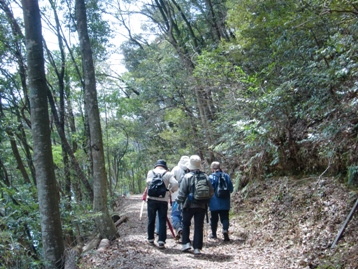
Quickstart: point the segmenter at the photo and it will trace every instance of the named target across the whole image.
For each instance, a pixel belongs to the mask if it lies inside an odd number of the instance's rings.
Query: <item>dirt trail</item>
[[[230,242],[224,242],[221,238],[214,240],[208,238],[210,230],[209,224],[205,222],[204,229],[204,245],[201,255],[194,255],[193,252],[185,253],[181,253],[181,245],[175,241],[169,229],[167,231],[166,249],[161,249],[151,246],[146,243],[146,223],[147,219],[146,208],[146,204],[144,207],[142,220],[139,219],[140,209],[142,201],[140,195],[133,195],[119,200],[119,213],[128,217],[128,221],[119,226],[120,236],[105,252],[99,253],[90,253],[85,255],[81,262],[81,268],[132,268],[136,269],[145,268],[179,268],[177,269],[193,268],[197,269],[202,268],[208,269],[215,268],[278,268],[280,257],[275,257],[273,249],[253,248],[244,244],[244,240],[238,236],[238,227],[234,220],[231,221],[230,232]],[[191,239],[193,234],[191,231]]]
[[[129,220],[119,226],[120,238],[114,241],[109,248],[101,252],[95,250],[85,253],[80,259],[80,269],[96,268],[105,269],[109,268],[138,269],[152,268],[157,269],[219,269],[223,268],[256,269],[300,269],[323,268],[358,269],[358,247],[357,243],[358,233],[358,217],[356,213],[346,229],[342,238],[334,249],[330,248],[330,244],[335,238],[344,221],[358,197],[356,192],[349,190],[342,184],[334,178],[319,178],[289,179],[285,177],[253,183],[245,190],[233,194],[229,233],[231,242],[224,242],[222,238],[215,240],[209,239],[210,229],[209,224],[205,223],[204,230],[204,246],[200,256],[189,253],[182,253],[180,244],[175,241],[169,230],[167,230],[166,249],[160,249],[147,244],[146,225],[147,220],[146,207],[144,207],[143,218],[139,220],[140,207],[142,202],[140,194],[118,199],[116,212],[120,215],[127,216]]]

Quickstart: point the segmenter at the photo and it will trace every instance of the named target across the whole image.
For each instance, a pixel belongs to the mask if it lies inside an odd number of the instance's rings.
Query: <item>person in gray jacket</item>
[[[191,171],[185,175],[180,185],[177,200],[176,198],[177,203],[181,205],[182,211],[183,222],[182,239],[182,251],[185,252],[191,249],[190,236],[190,227],[192,218],[194,218],[194,235],[193,242],[194,254],[200,254],[203,244],[203,230],[205,215],[207,211],[207,204],[203,203],[197,203],[191,198],[192,192],[192,186],[194,183],[195,178],[195,173],[203,173],[206,178],[206,183],[209,188],[209,193],[211,197],[214,193],[213,188],[209,180],[207,175],[201,171],[201,158],[197,155],[191,155],[189,161],[186,167]]]
[[[156,216],[158,213],[159,219],[159,233],[158,244],[159,248],[164,248],[167,233],[166,232],[166,221],[167,217],[168,207],[169,192],[175,192],[178,188],[178,181],[174,178],[172,173],[169,171],[165,160],[160,159],[156,163],[154,169],[148,172],[146,181],[147,185],[147,189],[149,188],[154,176],[154,172],[156,174],[160,173],[167,189],[168,189],[164,197],[154,197],[147,194],[147,204],[148,222],[147,229],[148,237],[148,241],[150,244],[154,244],[154,234],[155,228]]]
[[[176,239],[180,240],[181,242],[182,227],[182,213],[177,202],[176,203],[176,199],[178,195],[178,191],[177,191],[173,193],[172,194],[172,200],[173,202],[172,207],[171,218],[173,227],[176,231],[177,234]],[[184,178],[185,174],[189,172],[189,171],[186,166],[189,160],[189,156],[182,156],[177,166],[175,166],[172,170],[173,175],[178,182],[180,187],[181,180]]]

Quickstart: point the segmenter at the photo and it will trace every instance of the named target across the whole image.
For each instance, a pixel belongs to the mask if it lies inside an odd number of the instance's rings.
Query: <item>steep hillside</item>
[[[348,215],[352,209],[358,197],[357,192],[350,190],[333,178],[319,178],[311,177],[302,179],[282,178],[271,179],[264,182],[257,182],[250,185],[234,196],[233,213],[240,229],[236,231],[245,241],[247,247],[270,249],[273,255],[277,255],[279,251],[284,259],[281,268],[358,268],[358,246],[357,242],[358,234],[358,211],[356,211],[345,230],[343,235],[334,249],[330,248]]]

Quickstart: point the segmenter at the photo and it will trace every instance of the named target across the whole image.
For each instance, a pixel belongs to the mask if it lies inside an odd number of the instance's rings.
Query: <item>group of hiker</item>
[[[200,254],[203,246],[203,232],[204,222],[208,209],[210,210],[210,221],[211,233],[210,238],[217,239],[217,231],[219,218],[222,224],[222,232],[224,241],[229,241],[229,223],[230,195],[233,191],[233,185],[229,175],[223,172],[219,162],[212,162],[210,167],[212,172],[209,176],[202,171],[201,158],[197,155],[189,156],[182,156],[178,164],[170,172],[164,159],[157,160],[153,170],[148,171],[146,182],[146,193],[148,221],[147,228],[148,242],[155,246],[155,234],[159,235],[157,242],[159,248],[165,248],[168,206],[169,200],[171,205],[171,222],[176,232],[176,238],[181,242],[182,246],[181,251],[186,252],[193,248],[195,254]],[[194,220],[194,231],[192,243],[190,239],[190,227],[193,218]]]

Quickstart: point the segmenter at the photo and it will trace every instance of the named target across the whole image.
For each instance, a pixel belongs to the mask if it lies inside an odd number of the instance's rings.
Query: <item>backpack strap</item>
[[[153,169],[152,172],[154,175],[155,177],[157,175],[154,171]],[[162,177],[165,175],[167,171],[165,171],[162,175]]]
[[[217,173],[218,171],[214,173],[213,174],[215,178],[216,179],[217,179],[215,182],[215,187],[213,184],[213,188],[216,190],[218,188],[221,176],[224,178],[225,181],[225,177],[224,177],[222,172],[218,175]]]
[[[188,188],[188,193],[194,193],[195,189],[195,172],[190,171],[189,173],[191,174],[190,180],[190,184],[188,185],[189,189]]]

